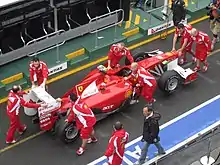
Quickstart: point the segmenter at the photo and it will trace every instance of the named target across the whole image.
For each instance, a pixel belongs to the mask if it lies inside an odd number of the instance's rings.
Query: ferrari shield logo
[[[83,91],[83,87],[81,86],[79,86],[78,89],[79,92],[82,92]]]

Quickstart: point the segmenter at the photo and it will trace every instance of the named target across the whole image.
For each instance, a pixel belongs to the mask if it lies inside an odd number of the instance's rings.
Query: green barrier
[[[0,82],[0,98],[2,98],[6,96],[7,94],[5,87],[5,85],[4,84]]]

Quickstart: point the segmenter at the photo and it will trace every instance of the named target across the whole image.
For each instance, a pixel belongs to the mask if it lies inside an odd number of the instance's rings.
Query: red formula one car
[[[131,74],[130,65],[128,61],[129,60],[125,60],[125,66],[115,69],[116,70],[107,71],[106,67],[102,65],[91,71],[81,82],[76,85],[66,93],[63,97],[68,97],[71,93],[75,94],[76,98],[80,96],[80,100],[86,103],[92,109],[98,120],[102,119],[113,113],[117,112],[121,110],[126,106],[129,106],[131,100],[134,95],[134,90],[128,79],[126,81],[123,79]],[[169,94],[173,93],[177,89],[180,84],[188,84],[194,81],[197,77],[197,73],[188,68],[189,69],[184,69],[177,64],[178,60],[178,52],[172,52],[164,53],[158,50],[150,52],[142,52],[134,55],[134,59],[139,65],[148,70],[158,79],[158,87],[164,92]],[[55,99],[47,100],[43,98],[47,97],[39,94],[44,92],[39,92],[35,91],[34,94],[37,98],[45,102],[49,103],[50,107],[45,109],[38,110],[38,114],[40,123],[41,130],[49,130],[55,127],[59,129],[58,134],[63,142],[73,142],[78,136],[78,131],[75,126],[75,123],[68,123],[64,122],[65,115],[68,115],[68,110],[71,108],[69,103],[65,103],[61,104],[57,103]],[[47,96],[48,98],[51,96]]]

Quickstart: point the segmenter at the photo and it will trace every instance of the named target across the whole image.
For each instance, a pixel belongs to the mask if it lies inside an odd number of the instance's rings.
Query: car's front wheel
[[[79,136],[79,131],[76,126],[74,122],[70,123],[64,121],[66,120],[61,119],[59,122],[58,135],[61,141],[65,143],[71,143],[75,141]]]
[[[170,94],[176,91],[179,86],[180,82],[180,78],[177,72],[176,72],[172,70],[168,71],[166,71],[160,78],[158,81],[158,86],[160,89],[161,90],[166,93],[169,94]]]

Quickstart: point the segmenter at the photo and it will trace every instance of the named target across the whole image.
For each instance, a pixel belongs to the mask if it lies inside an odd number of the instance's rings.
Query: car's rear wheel
[[[137,53],[133,55],[133,58],[135,62],[138,62],[143,60],[150,57],[149,56],[146,52],[139,52],[141,53]],[[131,64],[129,60],[126,58],[125,61],[125,65],[130,65]]]
[[[178,74],[179,73],[174,72],[176,71],[171,70],[170,71],[166,71],[160,78],[158,81],[158,86],[160,89],[161,90],[166,93],[169,94],[170,94],[176,91],[179,86],[180,82],[180,78]]]
[[[70,123],[66,122],[65,121],[64,119],[60,119],[59,122],[58,131],[58,135],[61,141],[65,143],[71,143],[75,141],[79,136],[79,131],[76,126],[74,122]]]

